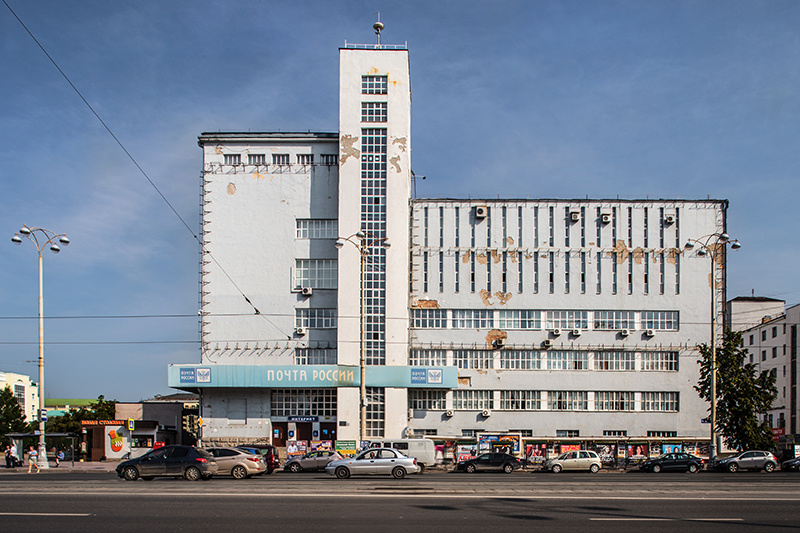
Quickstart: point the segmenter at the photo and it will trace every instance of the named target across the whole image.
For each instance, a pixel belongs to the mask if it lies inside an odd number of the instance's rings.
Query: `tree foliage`
[[[22,409],[10,388],[11,387],[7,386],[0,391],[0,438],[4,438],[8,433],[24,432],[26,428],[25,417]]]
[[[46,424],[46,431],[49,433],[81,433],[81,420],[114,420],[116,417],[116,400],[105,400],[104,396],[100,395],[96,401],[89,404],[88,408],[82,407],[79,409],[67,412],[61,416],[49,418]]]
[[[717,346],[716,353],[717,377],[716,381],[717,425],[718,432],[724,436],[730,447],[740,449],[771,449],[774,445],[771,428],[767,420],[759,423],[759,415],[764,415],[771,408],[777,394],[775,369],[762,371],[759,375],[755,364],[746,362],[748,351],[739,347],[742,343],[742,332],[725,331],[722,346]],[[701,355],[700,364],[700,378],[695,388],[702,399],[711,402],[711,373],[712,353],[709,345],[702,344],[698,346]]]

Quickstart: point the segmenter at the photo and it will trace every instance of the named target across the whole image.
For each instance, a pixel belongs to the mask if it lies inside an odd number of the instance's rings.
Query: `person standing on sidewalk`
[[[6,468],[9,469],[13,467],[12,457],[11,452],[11,446],[7,445],[4,452],[6,464]]]
[[[28,455],[28,473],[31,474],[31,467],[35,467],[37,475],[40,471],[40,467],[38,465],[38,451],[32,446],[30,445]]]
[[[10,448],[10,452],[12,461],[12,467],[17,468],[15,467],[21,466],[21,462],[20,462],[16,444],[15,444],[13,440]]]

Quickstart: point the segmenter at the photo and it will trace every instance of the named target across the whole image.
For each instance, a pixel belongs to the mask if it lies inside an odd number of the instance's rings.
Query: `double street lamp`
[[[711,335],[710,339],[711,365],[710,401],[711,405],[710,422],[710,462],[716,460],[717,454],[717,408],[716,387],[717,375],[716,352],[716,295],[717,285],[715,273],[716,262],[725,260],[724,253],[728,244],[734,251],[742,247],[738,240],[733,240],[725,233],[714,233],[695,239],[688,239],[683,249],[690,251],[698,246],[697,255],[702,256],[708,255],[710,259],[711,312]]]
[[[39,355],[38,360],[39,382],[39,445],[38,464],[40,468],[49,468],[46,452],[45,433],[45,423],[43,415],[45,410],[44,367],[44,331],[43,308],[43,266],[42,253],[46,246],[55,254],[61,251],[59,244],[66,247],[70,242],[65,234],[58,234],[46,229],[24,225],[11,239],[12,243],[16,245],[22,244],[24,237],[33,242],[38,251],[39,296],[38,305],[39,333]]]
[[[360,231],[347,237],[337,239],[335,245],[337,249],[342,249],[347,241],[359,250],[360,258],[360,296],[359,300],[360,334],[360,341],[359,345],[360,355],[359,359],[360,373],[360,426],[359,431],[360,441],[365,441],[366,419],[366,410],[367,404],[366,395],[365,372],[366,363],[365,356],[365,269],[366,259],[377,244],[386,250],[391,246],[386,238],[377,236],[368,232]]]

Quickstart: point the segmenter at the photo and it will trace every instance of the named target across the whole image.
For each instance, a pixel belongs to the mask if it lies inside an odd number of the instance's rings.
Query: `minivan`
[[[434,444],[432,440],[424,438],[416,439],[397,439],[369,440],[369,448],[376,448],[380,447],[393,448],[399,450],[404,454],[409,457],[415,458],[420,469],[418,473],[423,473],[425,469],[436,464],[436,454]]]

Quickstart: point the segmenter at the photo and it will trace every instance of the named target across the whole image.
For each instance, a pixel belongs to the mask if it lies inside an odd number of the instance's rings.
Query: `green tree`
[[[23,411],[12,391],[10,387],[8,385],[0,391],[0,437],[5,441],[4,437],[9,433],[24,432],[26,425]]]
[[[117,400],[105,400],[104,395],[99,395],[97,402],[89,404],[89,410],[92,414],[86,419],[97,420],[116,420],[116,406]]]
[[[70,411],[61,416],[49,418],[46,424],[46,431],[49,433],[81,433],[81,420],[114,420],[116,417],[116,400],[105,400],[104,396],[100,395],[96,401],[89,404],[88,408],[82,407],[79,409]]]
[[[759,423],[759,415],[764,415],[772,406],[777,394],[775,369],[764,371],[757,375],[756,365],[746,362],[748,351],[742,348],[742,333],[726,330],[722,345],[716,348],[717,378],[716,382],[717,424],[718,431],[727,441],[729,446],[739,449],[771,449],[774,445],[771,428],[767,421]],[[700,364],[700,378],[695,388],[702,399],[711,402],[711,360],[712,356],[710,346],[702,344],[698,346],[701,355]]]

